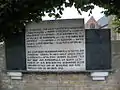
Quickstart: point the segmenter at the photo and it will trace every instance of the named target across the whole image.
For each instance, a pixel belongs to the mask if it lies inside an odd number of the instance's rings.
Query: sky
[[[74,7],[71,8],[65,8],[65,10],[63,12],[62,18],[60,19],[69,19],[80,18],[84,18],[85,24],[87,21],[87,20],[91,17],[87,15],[89,15],[89,12],[82,12],[82,15],[80,15]],[[104,11],[104,9],[97,6],[96,5],[92,12],[91,16],[92,16],[97,20],[101,18],[103,15],[104,17],[104,14],[100,12]],[[51,18],[47,16],[42,18],[44,19],[42,20],[54,20],[54,18]]]

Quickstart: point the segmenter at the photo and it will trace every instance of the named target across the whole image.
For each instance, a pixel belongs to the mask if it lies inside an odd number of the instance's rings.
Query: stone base
[[[16,80],[21,80],[22,78],[22,72],[7,72],[7,74],[11,79]]]
[[[92,79],[92,80],[103,81],[104,81],[109,74],[108,72],[93,72],[91,73]]]

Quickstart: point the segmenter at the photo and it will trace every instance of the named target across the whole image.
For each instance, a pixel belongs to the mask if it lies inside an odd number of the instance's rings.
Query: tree
[[[120,33],[120,18],[116,17],[114,17],[114,19],[112,21],[112,26],[113,30],[117,33]]]
[[[120,17],[120,9],[119,5],[120,1],[118,0],[0,0],[0,36],[1,36],[0,38],[6,37],[7,36],[14,32],[20,32],[18,31],[24,30],[25,26],[28,23],[33,21],[37,21],[35,22],[42,20],[42,17],[45,16],[45,12],[46,14],[47,12],[50,17],[53,16],[56,18],[60,18],[61,14],[62,16],[63,10],[64,10],[63,5],[66,7],[70,7],[74,5],[74,6],[80,14],[82,10],[83,11],[87,11],[90,10],[90,13],[92,13],[92,9],[94,8],[94,5],[97,5],[106,9],[106,11],[104,13],[108,15],[118,15],[116,16]]]

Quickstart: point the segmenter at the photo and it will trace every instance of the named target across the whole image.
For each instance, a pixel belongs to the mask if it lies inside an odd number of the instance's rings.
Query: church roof
[[[108,22],[109,18],[105,16],[102,17],[97,21],[99,25],[104,26],[104,25],[108,25]]]
[[[94,17],[92,15],[89,20],[88,20],[86,24],[93,21],[94,22],[98,24]]]

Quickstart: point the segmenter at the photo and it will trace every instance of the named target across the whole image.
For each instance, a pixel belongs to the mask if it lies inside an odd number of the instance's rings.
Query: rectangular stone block
[[[22,76],[22,73],[20,72],[7,72],[7,75],[10,76]]]

